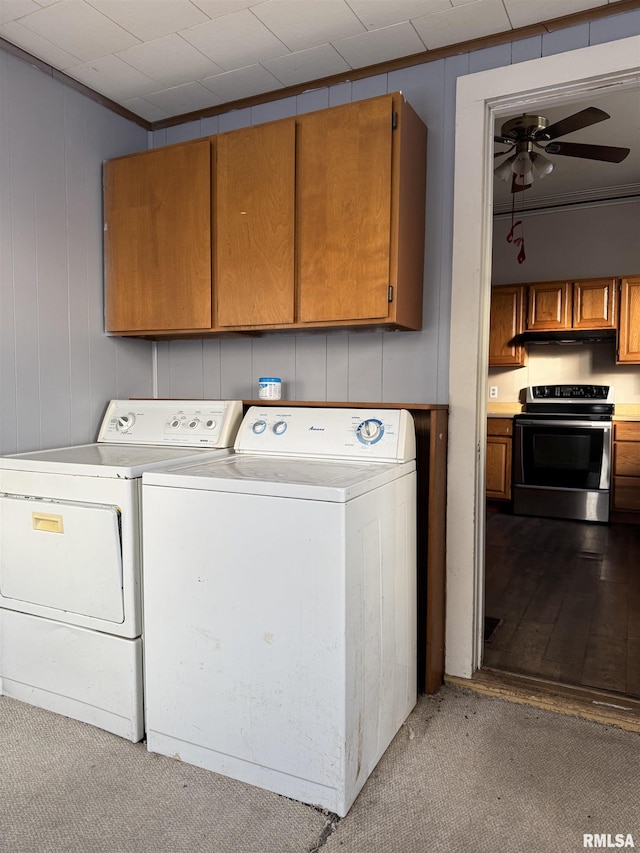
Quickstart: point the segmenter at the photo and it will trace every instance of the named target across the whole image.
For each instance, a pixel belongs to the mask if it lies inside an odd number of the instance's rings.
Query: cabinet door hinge
[[[393,302],[393,286],[389,284],[388,289],[388,302],[391,303]]]
[[[392,130],[396,130],[398,126],[398,115],[397,111],[392,111]]]

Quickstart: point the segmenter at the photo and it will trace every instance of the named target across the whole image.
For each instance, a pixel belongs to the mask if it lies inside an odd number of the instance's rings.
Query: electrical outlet
[[[498,397],[498,386],[490,386],[489,389],[489,398],[492,399],[497,399]]]

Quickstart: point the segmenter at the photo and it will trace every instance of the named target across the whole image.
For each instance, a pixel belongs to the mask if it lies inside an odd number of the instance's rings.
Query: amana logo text
[[[619,848],[635,848],[634,840],[630,833],[625,834],[621,833],[613,834],[603,833],[583,834],[583,847],[596,849]]]

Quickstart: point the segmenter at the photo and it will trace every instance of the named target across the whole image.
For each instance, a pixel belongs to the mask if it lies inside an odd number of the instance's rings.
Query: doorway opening
[[[492,141],[494,122],[501,115],[533,110],[541,102],[568,103],[586,93],[610,86],[640,85],[640,36],[616,41],[616,52],[608,45],[599,45],[511,66],[507,76],[502,68],[471,75],[458,80],[454,216],[452,310],[452,335],[450,385],[450,432],[449,437],[446,671],[451,676],[469,679],[483,666],[484,626],[485,607],[485,540],[486,536],[485,479],[487,360],[491,266],[493,150]],[[469,351],[476,352],[477,371],[469,370]],[[457,347],[456,342],[465,341],[465,348]]]

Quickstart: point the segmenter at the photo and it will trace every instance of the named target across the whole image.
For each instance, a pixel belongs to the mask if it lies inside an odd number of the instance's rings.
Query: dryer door
[[[99,504],[43,500],[4,494],[0,499],[0,594],[3,606],[19,611],[21,602],[49,608],[60,612],[57,617],[64,621],[64,611],[116,623],[124,622],[122,563],[119,512],[116,507]]]

